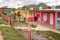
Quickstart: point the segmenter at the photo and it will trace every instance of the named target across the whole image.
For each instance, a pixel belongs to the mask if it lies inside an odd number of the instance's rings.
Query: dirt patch
[[[27,27],[27,25],[22,23],[14,23],[14,26],[25,27]]]

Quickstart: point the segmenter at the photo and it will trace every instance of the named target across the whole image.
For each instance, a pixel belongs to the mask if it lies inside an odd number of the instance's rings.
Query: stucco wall
[[[53,13],[50,13],[50,24],[53,25]]]
[[[43,21],[46,22],[47,18],[47,13],[43,13]]]
[[[53,25],[53,13],[50,13],[50,24]],[[46,22],[47,20],[47,13],[43,13],[43,21]]]

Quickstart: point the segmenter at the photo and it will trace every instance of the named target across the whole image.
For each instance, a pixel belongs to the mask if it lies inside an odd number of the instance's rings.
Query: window
[[[60,22],[60,13],[58,13],[57,18],[58,18],[57,21]]]

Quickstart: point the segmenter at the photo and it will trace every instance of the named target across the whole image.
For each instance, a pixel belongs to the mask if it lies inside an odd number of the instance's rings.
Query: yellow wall
[[[21,13],[21,17],[28,17],[32,16],[32,13],[28,11],[19,11],[21,12],[20,15]],[[16,13],[20,12],[17,10],[14,12]]]
[[[28,11],[21,11],[22,18],[23,17],[28,17]]]

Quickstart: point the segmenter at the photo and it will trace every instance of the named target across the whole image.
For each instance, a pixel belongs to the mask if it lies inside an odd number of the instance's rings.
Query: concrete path
[[[10,27],[10,25],[0,24],[0,26],[6,26]]]
[[[60,31],[53,29],[50,28],[45,26],[39,25],[38,24],[36,28],[32,28],[32,30],[36,30],[47,31],[52,31],[60,34]],[[27,27],[26,27],[14,26],[15,29],[27,29]],[[0,24],[0,26],[5,26],[10,27],[10,25]]]
[[[32,30],[37,30],[46,31],[50,31],[55,32],[59,34],[60,34],[60,31],[53,29],[49,28],[45,26],[39,25],[38,24],[36,28],[32,28]],[[27,27],[23,27],[17,26],[18,27],[14,26],[15,29],[27,29]]]
[[[50,28],[45,26],[40,25],[36,25],[39,26],[35,29],[46,31],[50,31],[60,34],[60,31],[59,31],[55,29]]]
[[[50,31],[55,32],[59,34],[60,34],[60,31],[49,28],[45,26],[39,25],[38,24],[36,28],[32,28],[32,30],[37,30],[46,31]],[[27,29],[27,27],[26,27],[14,26],[15,29]],[[3,36],[1,35],[2,33],[0,30],[0,40],[3,40]],[[8,27],[10,25],[5,25],[4,24],[0,25],[1,26],[7,26]]]
[[[41,34],[38,34],[34,31],[32,31],[31,34],[31,39],[34,40],[50,40],[48,38]],[[23,34],[26,38],[28,40],[28,31],[26,30],[22,30],[23,32]]]
[[[0,33],[0,40],[4,40],[2,34],[1,30]]]

